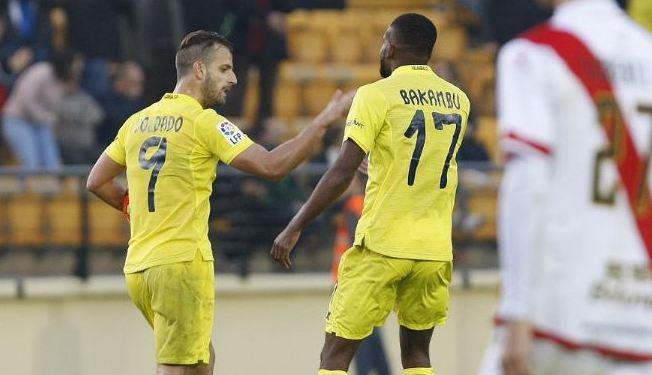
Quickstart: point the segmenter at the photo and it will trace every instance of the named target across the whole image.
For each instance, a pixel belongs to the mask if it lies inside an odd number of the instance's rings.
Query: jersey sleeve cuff
[[[112,160],[116,163],[122,166],[126,166],[126,162],[120,158],[113,154],[114,153],[108,148],[105,150],[105,154]]]
[[[252,145],[255,143],[249,138],[247,136],[241,143],[234,147],[225,155],[220,159],[226,164],[230,164],[237,156],[243,152]]]
[[[354,135],[348,134],[344,136],[343,144],[347,139],[349,139],[358,145],[365,153],[365,154],[369,154],[370,150],[371,147],[370,147],[359,139],[359,138]]]

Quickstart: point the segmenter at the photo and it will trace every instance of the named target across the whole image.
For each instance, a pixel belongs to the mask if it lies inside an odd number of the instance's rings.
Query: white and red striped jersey
[[[574,0],[558,6],[551,20],[505,45],[498,58],[498,112],[503,151],[512,159],[507,164],[501,193],[499,243],[503,273],[503,289],[498,317],[528,319],[534,324],[537,336],[550,339],[568,347],[583,347],[625,359],[652,361],[652,201],[650,194],[652,177],[652,36],[637,25],[611,0]]]

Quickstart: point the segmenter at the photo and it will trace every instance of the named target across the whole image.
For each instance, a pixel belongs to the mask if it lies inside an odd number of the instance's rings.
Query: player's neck
[[[199,86],[183,78],[181,78],[177,83],[174,89],[173,93],[179,94],[183,94],[191,97],[196,100],[204,107],[203,95]]]

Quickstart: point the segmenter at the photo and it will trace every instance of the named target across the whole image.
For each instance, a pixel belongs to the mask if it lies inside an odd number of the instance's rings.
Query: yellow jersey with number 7
[[[458,178],[456,156],[466,130],[470,106],[469,100],[463,91],[438,76],[427,65],[411,65],[398,67],[389,77],[359,88],[357,92],[347,119],[343,140],[351,140],[369,155],[368,182],[366,188],[363,212],[357,227],[354,243],[384,255],[397,258],[448,261],[452,259],[452,215]]]
[[[193,260],[198,250],[205,260],[213,260],[212,251],[208,236],[209,201],[218,161],[228,164],[253,143],[240,129],[211,109],[205,109],[193,98],[185,95],[168,93],[159,101],[131,116],[122,126],[115,139],[104,152],[115,162],[126,167],[130,201],[131,235],[124,269],[124,273],[135,273],[154,266]]]

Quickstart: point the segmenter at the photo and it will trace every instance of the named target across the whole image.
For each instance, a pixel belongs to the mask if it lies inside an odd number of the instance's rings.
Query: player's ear
[[[383,59],[389,59],[394,58],[395,52],[396,52],[396,48],[394,44],[390,43],[387,43],[386,48],[384,48],[383,53],[384,54]]]
[[[206,73],[206,69],[202,61],[198,60],[193,63],[193,75],[196,79],[201,81],[203,80]]]

